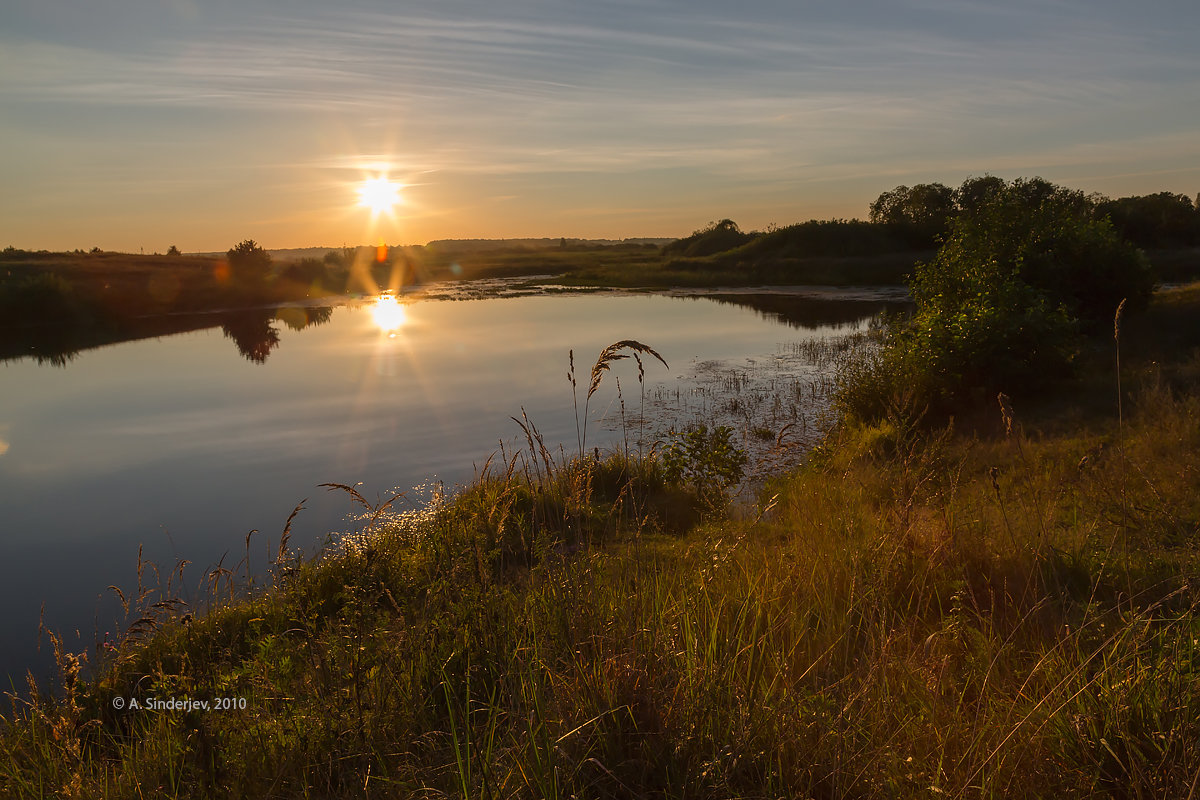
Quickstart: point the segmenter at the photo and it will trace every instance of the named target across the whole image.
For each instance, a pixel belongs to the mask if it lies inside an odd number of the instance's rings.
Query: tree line
[[[1107,218],[1121,236],[1141,248],[1158,249],[1200,246],[1200,195],[1194,200],[1186,195],[1167,192],[1113,199],[1055,185],[1041,178],[1019,179],[1011,183],[997,176],[970,177],[955,189],[940,183],[924,183],[911,186],[901,185],[883,193],[870,205],[869,220],[885,226],[897,237],[915,247],[933,247],[948,231],[952,220],[965,213],[973,213],[1005,192],[1021,195],[1024,205],[1034,206],[1046,201],[1068,205],[1077,213],[1098,220]]]

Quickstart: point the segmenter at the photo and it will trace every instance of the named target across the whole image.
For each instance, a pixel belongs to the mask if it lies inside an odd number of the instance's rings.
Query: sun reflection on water
[[[397,330],[403,326],[406,320],[405,308],[394,295],[384,293],[378,298],[371,309],[371,313],[374,321],[381,331],[394,335]]]

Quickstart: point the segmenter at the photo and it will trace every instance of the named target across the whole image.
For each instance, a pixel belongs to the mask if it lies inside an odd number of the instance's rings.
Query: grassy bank
[[[14,700],[0,734],[0,794],[16,797],[410,797],[1190,797],[1200,790],[1200,590],[1196,547],[1200,520],[1200,286],[1158,294],[1145,317],[1128,321],[1121,341],[1121,415],[1112,351],[1086,353],[1081,376],[1035,406],[1001,410],[994,400],[953,427],[929,427],[901,414],[834,433],[799,472],[776,479],[755,508],[725,510],[714,494],[655,460],[622,455],[562,463],[541,448],[532,429],[527,452],[488,469],[476,485],[419,513],[363,503],[365,534],[304,560],[282,545],[268,585],[246,594],[236,568],[211,571],[207,609],[186,609],[168,595],[125,589],[141,620],[81,678],[79,656],[63,653],[60,697]],[[223,710],[146,710],[152,700],[236,698]]]

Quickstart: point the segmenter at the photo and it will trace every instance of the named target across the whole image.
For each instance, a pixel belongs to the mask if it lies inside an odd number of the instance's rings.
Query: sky
[[[441,238],[571,237],[606,238],[681,236],[723,217],[751,230],[818,218],[865,218],[871,200],[899,184],[960,182],[970,175],[1033,176],[1113,197],[1169,191],[1195,196],[1200,188],[1200,4],[1193,0],[871,0],[760,2],[645,0],[401,0],[88,0],[7,0],[0,16],[0,248],[221,251],[249,237],[270,248],[419,243]],[[402,185],[400,205],[378,216],[358,203],[357,186],[383,174]]]

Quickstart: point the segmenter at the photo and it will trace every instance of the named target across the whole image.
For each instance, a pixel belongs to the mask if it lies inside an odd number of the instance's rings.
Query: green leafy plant
[[[704,503],[714,509],[723,508],[729,501],[728,491],[741,481],[748,458],[746,453],[732,442],[732,429],[727,426],[720,426],[710,429],[707,425],[699,424],[689,430],[671,433],[663,452],[663,464],[667,480],[690,490]]]

